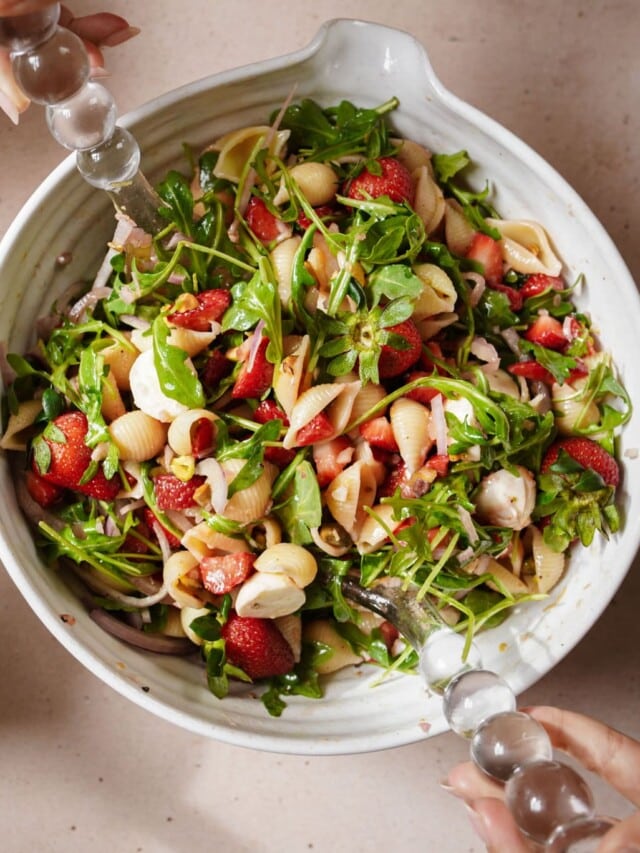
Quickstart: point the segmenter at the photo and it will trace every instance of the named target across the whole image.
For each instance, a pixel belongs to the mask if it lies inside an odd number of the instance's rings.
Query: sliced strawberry
[[[403,462],[391,466],[387,477],[380,487],[378,493],[378,497],[389,497],[393,495],[397,489],[407,482],[406,470]]]
[[[374,174],[365,168],[360,174],[348,182],[345,193],[349,198],[356,199],[377,198],[381,196],[387,196],[396,203],[406,202],[412,205],[415,192],[414,182],[409,171],[400,161],[393,157],[387,157],[376,160],[382,174]]]
[[[211,390],[217,388],[221,381],[232,372],[234,364],[221,350],[214,349],[210,354],[205,364],[200,373],[200,378],[205,388]]]
[[[315,212],[320,219],[325,220],[325,219],[335,217],[336,211],[331,205],[322,205],[321,206],[314,208]],[[303,230],[307,230],[313,222],[301,210],[295,223]]]
[[[446,476],[448,472],[448,467],[451,460],[447,454],[435,454],[427,459],[426,465],[436,471],[441,476]]]
[[[179,310],[169,314],[167,318],[173,325],[196,331],[208,331],[211,327],[211,323],[220,319],[231,304],[231,295],[228,290],[220,288],[201,292],[194,296],[198,304],[185,310]]]
[[[58,415],[35,442],[45,442],[48,448],[47,459],[44,459],[45,454],[35,449],[32,464],[32,471],[48,482],[102,500],[110,501],[114,499],[121,487],[121,480],[117,474],[108,479],[100,466],[97,471],[86,483],[80,483],[92,462],[92,451],[85,442],[88,429],[88,422],[84,413],[74,410]]]
[[[154,489],[157,505],[160,510],[176,510],[185,509],[195,505],[194,495],[197,489],[206,482],[206,477],[196,474],[187,481],[183,481],[172,474],[161,474],[153,478]]]
[[[513,375],[517,376],[521,376],[528,380],[545,382],[545,384],[552,385],[555,381],[553,375],[544,367],[535,360],[530,360],[513,363],[507,367],[507,371]]]
[[[202,417],[198,419],[191,425],[190,432],[190,437],[192,454],[196,459],[200,459],[210,454],[214,447],[216,435],[214,422],[209,418]]]
[[[591,439],[584,437],[570,437],[558,441],[551,445],[544,456],[541,466],[541,472],[545,474],[558,459],[560,450],[563,450],[582,466],[592,470],[599,474],[606,484],[614,487],[618,486],[620,474],[618,464],[614,457],[599,444]]]
[[[529,341],[550,349],[557,351],[563,350],[567,344],[567,339],[564,334],[562,323],[550,315],[546,314],[539,314],[532,324],[525,330],[524,337]]]
[[[224,595],[246,580],[253,571],[253,565],[256,558],[254,554],[246,552],[230,553],[218,556],[208,556],[202,559],[199,565],[200,576],[204,588],[216,595]]]
[[[320,488],[324,488],[336,478],[352,460],[354,449],[350,440],[345,436],[339,436],[328,441],[313,444],[313,459],[316,471],[316,476]]]
[[[333,437],[335,430],[332,424],[326,415],[322,411],[315,416],[306,424],[297,431],[296,438],[296,446],[301,447],[315,444],[317,442],[325,441]]]
[[[246,222],[253,234],[262,242],[267,243],[272,241],[278,237],[281,232],[281,222],[267,207],[263,199],[253,195],[248,204],[245,215]]]
[[[520,289],[523,300],[539,295],[549,289],[560,291],[564,289],[565,285],[562,277],[556,276],[551,276],[546,274],[539,273],[528,275]]]
[[[400,636],[397,628],[389,622],[385,620],[379,626],[379,630],[382,636],[383,641],[390,652],[395,642]]]
[[[385,416],[379,416],[368,421],[362,424],[359,428],[360,435],[372,446],[391,452],[398,452],[398,447],[391,424]]]
[[[441,392],[429,387],[419,387],[407,393],[406,397],[421,403],[427,406],[436,396],[441,395]],[[426,378],[432,376],[432,372],[422,371],[411,371],[406,377],[406,383],[412,382],[418,379]]]
[[[259,424],[264,424],[272,420],[278,419],[282,420],[284,427],[289,426],[289,420],[284,412],[273,399],[269,398],[260,402],[254,412],[254,418]]]
[[[294,450],[281,447],[269,446],[264,448],[264,459],[274,464],[278,467],[282,469],[288,466],[292,462],[295,457],[296,453]]]
[[[484,272],[484,276],[488,284],[495,284],[501,281],[503,277],[503,261],[501,248],[499,242],[484,233],[478,232],[473,238],[469,248],[466,253],[466,257],[482,265]]]
[[[418,360],[422,352],[422,341],[418,328],[413,320],[409,319],[385,329],[389,332],[402,338],[408,346],[404,349],[398,349],[388,344],[384,344],[381,348],[378,366],[379,376],[383,378],[392,378],[400,375],[410,369]]]
[[[292,649],[273,620],[253,617],[241,617],[232,611],[227,622],[223,625],[221,633],[225,641],[225,650],[228,661],[245,672],[253,680],[257,680],[288,673],[293,669],[295,661]]]
[[[269,339],[263,336],[260,341],[257,350],[242,365],[240,371],[232,389],[231,396],[236,399],[260,398],[271,386],[274,367],[266,358],[266,351],[269,344]]]
[[[500,292],[507,296],[511,310],[517,313],[523,308],[523,297],[521,291],[518,290],[510,286],[496,282],[488,282],[489,287],[492,289]]]
[[[61,499],[64,493],[64,489],[48,481],[33,470],[27,470],[25,474],[25,484],[28,492],[32,499],[44,508],[50,507]]]
[[[144,507],[142,511],[143,517],[145,522],[151,531],[155,534],[154,526],[158,526],[166,537],[170,550],[176,550],[181,547],[181,543],[179,539],[161,523],[149,507]]]

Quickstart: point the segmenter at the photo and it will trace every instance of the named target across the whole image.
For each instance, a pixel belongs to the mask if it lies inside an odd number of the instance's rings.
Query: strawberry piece
[[[521,291],[505,284],[494,282],[488,282],[488,286],[492,289],[500,292],[507,296],[511,310],[517,313],[523,308],[523,297]]]
[[[417,401],[424,405],[428,405],[436,396],[441,395],[441,392],[429,387],[419,387],[407,393],[405,396],[410,399]],[[433,372],[421,371],[411,371],[406,378],[406,384],[416,380],[432,376]]]
[[[200,378],[205,388],[211,390],[216,388],[222,380],[232,372],[234,364],[222,351],[215,349],[210,354],[200,374]]]
[[[351,441],[345,436],[339,436],[328,441],[313,444],[313,459],[316,471],[316,475],[319,486],[323,488],[333,481],[352,460],[354,450]]]
[[[550,315],[541,313],[525,332],[524,337],[529,341],[555,351],[559,351],[565,348],[567,344],[567,339],[564,334],[562,323],[558,320]]]
[[[422,350],[422,341],[418,328],[413,320],[408,319],[400,323],[387,327],[386,331],[402,337],[408,346],[406,349],[398,349],[388,344],[382,344],[378,365],[379,377],[384,378],[392,378],[400,375],[413,366],[420,357]]]
[[[220,288],[206,291],[195,295],[199,306],[168,314],[167,318],[173,325],[196,331],[210,331],[211,323],[220,319],[231,304],[231,295],[228,290]]]
[[[619,484],[620,473],[618,464],[614,457],[599,444],[591,439],[584,437],[571,437],[557,441],[551,445],[544,456],[541,466],[541,472],[545,474],[557,460],[561,449],[563,450],[582,466],[596,472],[607,485],[615,487]]]
[[[405,467],[403,462],[400,462],[390,468],[388,475],[380,487],[378,493],[378,497],[390,497],[407,482],[407,476]]]
[[[254,554],[246,552],[230,553],[218,556],[208,556],[203,558],[199,565],[200,576],[204,588],[216,595],[224,595],[246,580],[253,571],[253,565],[256,558]]]
[[[278,467],[282,469],[288,466],[292,462],[295,457],[296,453],[294,450],[281,447],[269,446],[264,448],[264,459],[274,464]]]
[[[264,424],[271,420],[280,419],[285,427],[289,426],[289,420],[284,412],[273,399],[269,398],[260,402],[254,412],[254,420],[261,424]]]
[[[335,430],[327,416],[321,411],[307,423],[298,430],[296,436],[296,446],[300,447],[314,444],[328,439],[333,437]]]
[[[540,294],[549,289],[560,291],[565,288],[564,280],[558,276],[552,276],[541,273],[528,275],[519,292],[524,300]]]
[[[246,222],[253,234],[263,243],[269,243],[278,237],[281,232],[281,222],[267,207],[263,199],[253,195],[248,204],[245,215]]]
[[[253,357],[249,357],[242,365],[230,395],[235,399],[260,398],[271,386],[274,367],[266,358],[266,351],[269,344],[269,339],[263,336]]]
[[[377,198],[384,195],[388,196],[391,200],[397,203],[406,202],[411,205],[414,199],[415,189],[413,180],[409,171],[400,161],[393,157],[385,157],[377,160],[382,174],[376,175],[365,168],[360,174],[347,183],[346,194],[348,198],[356,199]]]
[[[183,481],[172,474],[161,474],[153,478],[154,489],[157,505],[160,510],[176,510],[185,509],[196,504],[194,497],[195,491],[206,482],[206,477],[199,475],[194,475],[189,481]]]
[[[181,546],[181,542],[175,535],[164,526],[149,507],[144,507],[142,511],[144,521],[157,538],[155,527],[157,525],[166,537],[170,550],[178,550]]]
[[[501,281],[503,277],[503,261],[501,248],[499,242],[484,233],[478,232],[474,236],[467,252],[466,257],[482,265],[484,269],[484,276],[488,284],[492,285]]]
[[[379,416],[368,421],[362,424],[359,428],[360,435],[372,446],[391,452],[398,452],[398,446],[393,433],[392,427],[387,418],[383,416]]]
[[[273,620],[254,617],[241,617],[232,611],[227,622],[223,625],[221,633],[224,639],[227,659],[233,665],[240,668],[253,680],[286,674],[292,670],[295,662],[292,649]]]
[[[336,211],[331,205],[321,205],[313,209],[320,219],[324,220],[331,217],[335,217]],[[313,222],[305,215],[305,213],[301,210],[297,218],[296,223],[301,229],[306,231]]]
[[[507,371],[513,375],[517,376],[521,376],[528,380],[545,382],[545,384],[552,385],[555,381],[553,375],[544,367],[538,362],[534,360],[517,362],[507,367]]]
[[[397,628],[389,622],[385,620],[379,626],[379,630],[381,634],[383,642],[384,642],[389,652],[391,652],[393,645],[400,635]]]
[[[448,467],[450,463],[450,457],[446,454],[435,454],[426,461],[426,466],[436,471],[439,476],[446,476],[448,472]]]
[[[210,454],[214,446],[216,434],[214,423],[211,419],[203,417],[196,420],[192,425],[190,431],[190,436],[192,453],[195,458],[200,459]]]
[[[61,487],[49,482],[33,470],[27,470],[25,474],[25,484],[28,492],[32,499],[44,508],[50,507],[62,498],[64,491]]]
[[[80,483],[92,460],[92,449],[88,447],[85,441],[88,430],[88,422],[84,413],[76,410],[60,414],[51,422],[64,438],[60,441],[43,435],[42,439],[48,446],[50,454],[49,464],[46,470],[41,470],[38,465],[38,457],[35,453],[32,463],[33,472],[52,484],[73,490],[100,500],[113,501],[121,487],[121,480],[117,474],[107,479],[101,467],[87,483]]]

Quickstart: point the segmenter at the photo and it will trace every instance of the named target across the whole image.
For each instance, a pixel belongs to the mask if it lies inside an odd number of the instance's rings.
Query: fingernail
[[[472,827],[481,840],[486,844],[489,840],[489,833],[483,816],[476,811],[472,806],[465,802],[465,809],[468,815]]]
[[[456,794],[454,786],[449,782],[448,776],[439,781],[439,784],[442,789],[448,793]]]

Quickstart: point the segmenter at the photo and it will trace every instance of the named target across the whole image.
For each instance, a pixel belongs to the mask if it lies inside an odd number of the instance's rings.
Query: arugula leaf
[[[196,372],[187,363],[188,356],[184,350],[169,343],[170,330],[163,315],[158,315],[153,324],[153,344],[154,366],[159,378],[161,389],[166,396],[179,402],[191,408],[200,408],[204,405],[205,397],[203,389]]]
[[[287,530],[292,542],[303,545],[311,543],[312,539],[309,530],[320,526],[322,519],[322,507],[320,491],[314,469],[308,461],[303,461],[297,467],[287,493],[285,502],[274,510]]]

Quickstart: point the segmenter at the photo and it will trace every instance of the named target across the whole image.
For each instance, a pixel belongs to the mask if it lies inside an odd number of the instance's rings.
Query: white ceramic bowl
[[[400,133],[442,153],[466,148],[477,165],[479,189],[487,175],[496,187],[495,204],[503,215],[537,220],[547,228],[567,266],[569,279],[584,272],[587,284],[578,301],[593,316],[605,347],[611,351],[632,399],[640,401],[640,305],[635,286],[615,247],[588,208],[555,171],[509,132],[445,90],[435,76],[422,46],[406,33],[372,24],[339,20],[325,25],[311,44],[298,53],[228,72],[185,86],[135,111],[123,123],[133,130],[143,149],[143,167],[152,180],[181,162],[183,141],[198,148],[233,127],[262,122],[295,89],[295,98],[312,97],[327,105],[344,98],[371,107],[396,94],[402,103],[394,120]],[[0,485],[5,503],[0,522],[0,557],[27,601],[52,634],[95,675],[144,708],[191,731],[235,744],[286,753],[329,754],[369,751],[408,743],[442,732],[446,727],[439,698],[427,695],[418,677],[394,677],[372,688],[380,672],[372,667],[342,672],[328,682],[323,701],[291,698],[281,719],[269,718],[260,701],[248,695],[218,701],[207,691],[203,670],[191,662],[135,651],[107,635],[92,622],[72,594],[39,560],[29,531],[16,504],[5,458],[0,460]],[[72,281],[95,270],[114,227],[109,198],[85,184],[77,174],[72,156],[51,174],[25,206],[0,245],[0,340],[8,341],[10,350],[22,352],[32,340],[34,319],[50,299]],[[630,469],[638,464],[624,453],[640,446],[640,418],[636,414],[625,429],[620,446],[626,469],[620,496],[627,523],[624,533],[575,554],[566,577],[548,601],[518,607],[503,625],[478,638],[486,667],[503,674],[517,693],[525,689],[552,668],[581,639],[608,604],[634,558],[640,532],[632,520],[640,517],[640,479]],[[73,262],[63,270],[55,270],[55,258],[63,251],[73,252]],[[73,614],[76,622],[61,621],[61,614]]]

